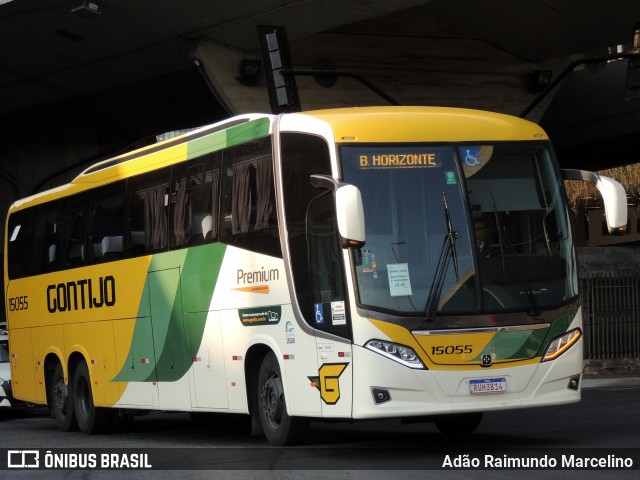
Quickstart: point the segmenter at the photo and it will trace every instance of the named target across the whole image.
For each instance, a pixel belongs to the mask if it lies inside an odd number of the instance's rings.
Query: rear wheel
[[[446,435],[465,435],[473,433],[478,427],[482,420],[483,412],[477,413],[455,414],[442,416],[435,420],[435,424],[440,432]]]
[[[56,419],[59,430],[67,432],[75,429],[76,425],[72,397],[72,385],[71,381],[65,384],[62,365],[58,364],[55,368],[50,389],[50,407],[52,412],[52,416]]]
[[[271,352],[264,357],[261,367],[258,380],[257,399],[260,420],[265,435],[269,442],[275,445],[291,445],[301,442],[308,430],[309,420],[305,418],[291,416],[287,413],[286,402],[283,388],[280,368],[276,356]]]
[[[89,371],[86,363],[83,361],[78,364],[75,372],[73,385],[74,385],[73,391],[74,407],[78,428],[82,433],[89,434],[103,433],[109,428],[111,419],[113,418],[113,410],[105,408],[96,408],[93,401]]]

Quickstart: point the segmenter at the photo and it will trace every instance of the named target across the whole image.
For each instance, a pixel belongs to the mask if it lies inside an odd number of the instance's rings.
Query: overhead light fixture
[[[551,82],[552,74],[552,70],[536,70],[530,75],[530,79],[529,86],[530,90],[534,92],[539,92],[545,89]]]
[[[83,0],[71,8],[71,12],[85,18],[92,18],[101,14],[104,2],[104,0]]]
[[[260,74],[262,64],[261,60],[249,59],[241,59],[239,66],[239,74],[237,80],[241,83],[245,85],[255,85]]]

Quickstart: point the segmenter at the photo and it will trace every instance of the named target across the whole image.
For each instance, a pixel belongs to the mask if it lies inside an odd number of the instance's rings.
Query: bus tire
[[[106,408],[97,408],[94,404],[92,394],[90,376],[86,362],[82,361],[76,367],[73,384],[73,400],[76,419],[77,424],[80,431],[85,434],[91,434],[104,433],[109,428],[113,414],[113,410]]]
[[[307,418],[291,416],[287,413],[287,407],[282,382],[281,371],[276,357],[273,352],[269,352],[263,359],[258,377],[257,400],[259,416],[264,433],[267,439],[271,444],[280,446],[297,444],[302,441],[308,430],[309,422]]]
[[[434,422],[440,432],[446,435],[467,435],[472,433],[477,429],[481,422],[483,416],[483,412],[478,412],[474,413],[455,414],[439,416]]]
[[[72,393],[73,389],[71,380],[65,385],[64,376],[62,365],[58,362],[53,375],[50,390],[50,407],[54,418],[56,419],[59,430],[66,432],[71,431],[76,429],[76,424],[74,412],[73,397]]]

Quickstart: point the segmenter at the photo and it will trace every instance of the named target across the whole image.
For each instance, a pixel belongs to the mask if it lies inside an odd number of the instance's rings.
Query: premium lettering
[[[246,272],[241,269],[237,270],[237,284],[251,284],[261,282],[265,282],[279,280],[279,269],[273,269],[267,270],[262,266],[261,269],[256,271],[250,272]]]
[[[116,301],[116,293],[115,278],[112,276],[106,276],[96,279],[84,279],[62,283],[49,285],[47,288],[47,308],[50,313],[80,310],[113,306]]]

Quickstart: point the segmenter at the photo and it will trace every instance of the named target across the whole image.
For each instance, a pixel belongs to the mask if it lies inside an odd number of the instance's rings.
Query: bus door
[[[160,407],[167,410],[179,410],[190,409],[191,403],[190,382],[187,374],[193,361],[189,353],[188,336],[185,332],[184,318],[182,310],[182,295],[179,286],[180,278],[179,267],[166,270],[153,271],[148,274],[153,340],[156,363],[156,375],[158,388]]]
[[[226,385],[226,372],[224,366],[223,348],[221,324],[221,316],[219,311],[201,312],[185,313],[185,323],[187,323],[191,346],[194,353],[193,364],[193,391],[192,395],[194,407],[219,408],[229,408],[229,403]],[[199,345],[199,350],[195,351]]]
[[[191,408],[190,382],[188,374],[192,361],[189,351],[189,335],[185,333],[184,318],[182,310],[182,297],[179,285],[180,277],[178,267],[164,270],[150,271],[146,277],[145,295],[148,303],[143,300],[138,315],[135,319],[114,320],[113,324],[117,350],[127,344],[128,351],[125,362],[114,381],[121,382],[122,396],[120,401],[121,405],[132,405],[144,407],[158,407],[168,410],[183,410]]]
[[[323,417],[350,417],[352,410],[352,367],[351,328],[349,316],[344,274],[343,250],[340,246],[336,218],[333,192],[328,192],[311,201],[307,214],[307,237],[310,267],[310,282],[313,310],[313,323],[317,333],[316,340],[318,371],[317,377],[312,379],[320,393]]]

